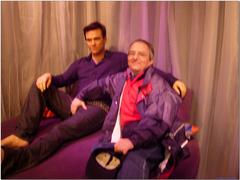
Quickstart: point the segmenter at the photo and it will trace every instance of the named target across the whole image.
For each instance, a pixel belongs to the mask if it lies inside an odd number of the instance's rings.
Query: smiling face
[[[151,59],[150,52],[150,50],[146,43],[140,41],[136,41],[130,46],[128,54],[128,65],[132,72],[136,75],[143,72],[149,67],[153,64],[153,59]]]
[[[85,37],[86,35],[86,41],[87,45],[93,56],[98,56],[102,54],[104,54],[105,48],[106,38],[104,38],[100,29],[94,29],[96,30],[91,30],[87,32],[86,31]]]

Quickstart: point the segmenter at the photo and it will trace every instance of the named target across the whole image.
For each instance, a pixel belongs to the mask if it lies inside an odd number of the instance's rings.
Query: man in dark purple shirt
[[[83,29],[86,42],[91,54],[76,61],[62,74],[55,76],[49,73],[45,73],[34,82],[30,90],[18,120],[16,133],[7,137],[1,141],[3,158],[2,165],[2,176],[24,168],[34,166],[57,150],[62,145],[67,142],[87,135],[100,129],[107,113],[111,102],[110,96],[99,90],[98,95],[93,97],[89,93],[87,96],[87,111],[79,107],[80,103],[78,98],[74,98],[76,94],[70,95],[59,90],[58,88],[74,84],[76,93],[94,80],[99,79],[118,72],[124,71],[127,67],[127,54],[119,52],[110,52],[105,49],[106,37],[106,30],[104,26],[98,22],[94,22],[87,26]],[[57,125],[36,143],[27,146],[34,138],[38,130],[42,115],[46,107],[52,111],[58,117],[63,121]],[[181,91],[184,96],[186,89],[184,85],[169,74],[161,73],[171,85],[177,86]]]

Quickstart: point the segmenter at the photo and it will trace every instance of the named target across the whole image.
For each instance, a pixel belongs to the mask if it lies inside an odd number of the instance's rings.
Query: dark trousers
[[[14,149],[5,148],[5,157],[2,163],[2,176],[27,168],[31,167],[37,164],[46,158],[57,150],[62,145],[67,142],[81,137],[94,132],[101,128],[106,115],[106,112],[99,108],[95,106],[87,106],[87,110],[80,108],[72,117],[70,110],[70,106],[73,99],[67,94],[58,90],[58,89],[51,85],[44,93],[37,89],[35,83],[31,87],[25,103],[22,110],[17,126],[17,135],[29,141],[32,141],[39,127],[43,112],[46,106],[58,116],[63,120],[46,134],[39,138],[39,140],[32,144],[24,148]]]
[[[144,148],[137,149],[127,152],[129,153],[125,156],[123,160],[122,165],[117,175],[118,180],[119,179],[149,179],[151,175],[152,172],[157,168],[159,163],[163,160],[164,156],[164,148],[160,146],[154,146],[156,147]]]

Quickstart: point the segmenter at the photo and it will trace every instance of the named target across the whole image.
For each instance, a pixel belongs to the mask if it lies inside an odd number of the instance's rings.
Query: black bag
[[[190,141],[192,137],[191,134],[189,134],[187,129],[190,124],[186,123],[177,122],[173,124],[173,126],[170,131],[167,135],[163,140],[162,143],[164,146],[170,153],[173,159],[178,160],[187,158],[189,155],[189,151],[187,146],[186,148],[186,144]]]

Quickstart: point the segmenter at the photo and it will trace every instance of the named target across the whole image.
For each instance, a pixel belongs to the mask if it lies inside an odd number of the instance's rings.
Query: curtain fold
[[[238,77],[239,47],[239,2],[233,2],[129,2],[125,1],[117,2],[100,1],[64,2],[42,2],[1,2],[1,9],[2,24],[1,35],[1,121],[7,120],[19,113],[32,82],[40,75],[45,72],[56,74],[63,72],[73,61],[89,53],[84,38],[82,29],[87,24],[93,21],[98,20],[107,26],[107,48],[127,52],[129,43],[137,38],[142,38],[151,42],[155,48],[155,65],[162,70],[173,73],[177,77],[185,82],[187,86],[193,90],[194,94],[191,122],[199,126],[201,131],[197,135],[201,150],[201,160],[198,178],[239,178],[239,158],[238,154],[239,148],[239,102],[239,81]]]
[[[188,2],[187,4],[182,2],[171,3],[171,12],[170,16],[173,21],[170,25],[170,32],[173,36],[178,35],[176,39],[172,38],[173,52],[177,52],[179,60],[180,70],[180,75],[186,82],[189,88],[193,89],[194,95],[192,118],[192,122],[197,124],[200,128],[198,136],[201,152],[201,161],[199,173],[199,178],[212,178],[239,177],[238,164],[239,156],[238,158],[239,136],[239,124],[237,118],[239,107],[237,99],[239,99],[238,94],[238,59],[239,55],[238,50],[239,5],[235,2]]]

